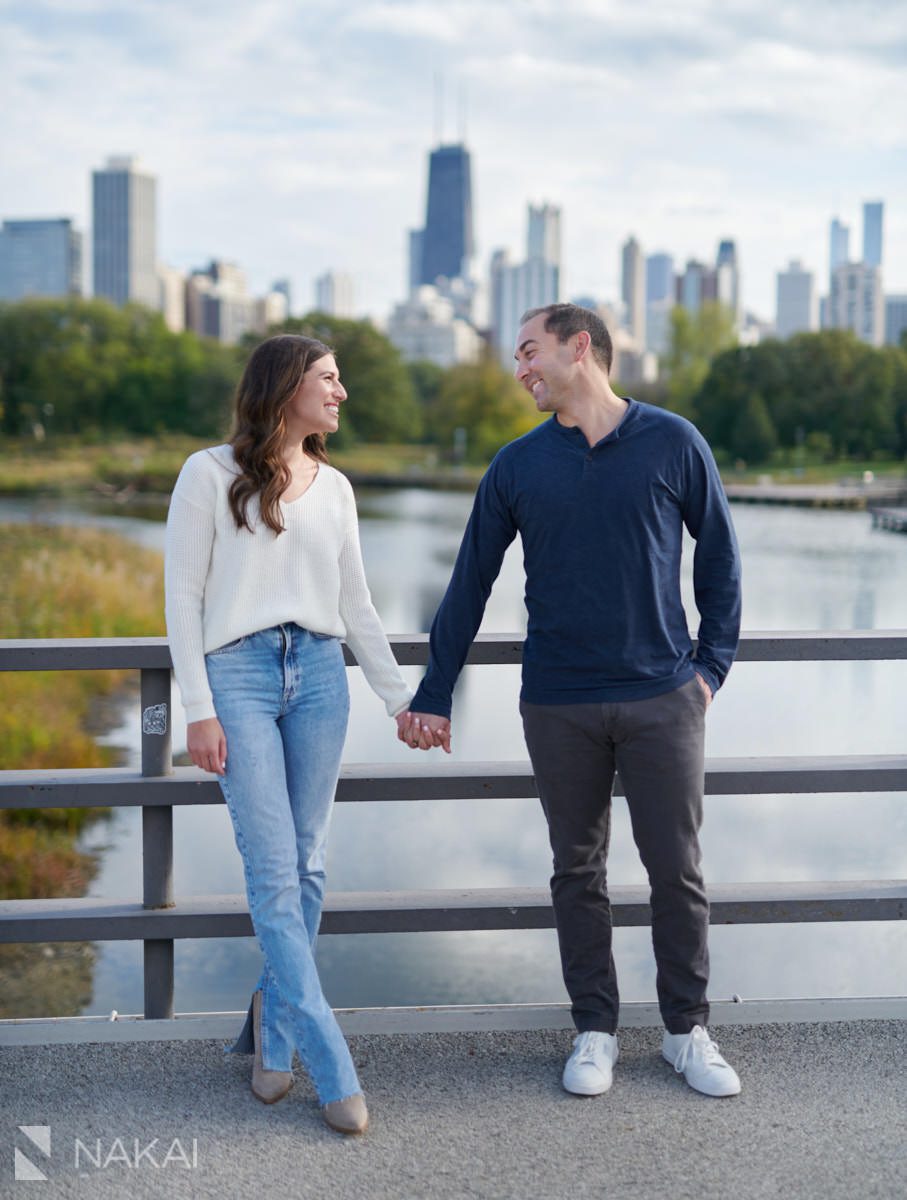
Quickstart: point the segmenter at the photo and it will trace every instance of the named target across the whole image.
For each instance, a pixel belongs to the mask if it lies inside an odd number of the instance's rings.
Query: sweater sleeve
[[[191,457],[183,467],[174,490],[169,508],[165,540],[165,616],[171,656],[188,723],[216,716],[205,665],[203,626],[204,595],[214,539],[214,487],[197,455]]]
[[[685,525],[696,541],[693,569],[694,595],[700,618],[697,647],[693,666],[706,680],[714,693],[722,685],[734,660],[738,646],[741,614],[741,573],[738,547],[725,491],[711,451],[698,432],[687,448],[687,482],[683,514]]]
[[[517,529],[511,509],[504,496],[501,482],[502,468],[499,457],[490,466],[478,488],[471,515],[464,534],[449,585],[431,626],[428,669],[411,705],[412,710],[450,718],[453,689],[481,623],[487,600],[501,567],[506,550],[516,535]]]
[[[346,630],[346,640],[373,691],[384,701],[389,715],[395,716],[407,708],[412,694],[401,674],[372,601],[365,575],[356,519],[346,533],[339,560],[340,586],[339,611]]]

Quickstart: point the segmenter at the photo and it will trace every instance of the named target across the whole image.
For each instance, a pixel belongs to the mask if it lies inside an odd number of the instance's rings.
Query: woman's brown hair
[[[304,374],[312,364],[333,351],[320,341],[300,335],[282,334],[266,339],[252,352],[237,388],[234,405],[234,428],[230,441],[240,473],[229,488],[229,503],[237,528],[253,529],[246,512],[250,500],[257,494],[262,521],[277,534],[285,531],[278,504],[292,477],[282,458],[286,438],[285,407],[300,385]],[[324,434],[309,434],[303,441],[303,450],[310,457],[322,462],[328,462]]]

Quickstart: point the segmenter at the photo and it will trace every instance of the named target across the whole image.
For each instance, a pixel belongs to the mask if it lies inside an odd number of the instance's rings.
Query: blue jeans
[[[295,624],[286,624],[257,632],[207,654],[206,665],[216,712],[225,732],[227,748],[226,774],[220,781],[243,862],[251,920],[265,960],[258,988],[262,991],[261,1038],[262,1066],[271,1070],[290,1071],[295,1046],[323,1105],[362,1091],[345,1039],[322,991],[313,956],[324,894],[326,843],[349,711],[346,673],[339,639],[315,635]],[[252,1050],[251,1011],[234,1051]]]

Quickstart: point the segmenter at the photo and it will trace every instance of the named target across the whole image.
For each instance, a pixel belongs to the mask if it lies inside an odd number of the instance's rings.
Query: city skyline
[[[135,154],[158,181],[160,261],[187,270],[216,257],[241,263],[255,292],[287,276],[297,297],[312,296],[315,279],[330,270],[354,275],[358,310],[382,319],[406,293],[408,232],[424,222],[427,153],[438,145],[432,107],[436,75],[466,95],[465,142],[472,156],[477,278],[486,281],[491,253],[502,246],[519,256],[526,203],[549,202],[562,210],[564,293],[613,300],[620,296],[620,247],[634,234],[647,255],[667,250],[680,270],[690,257],[710,261],[720,239],[736,241],[746,308],[769,320],[774,314],[775,275],[796,258],[821,281],[828,278],[828,226],[833,215],[856,231],[866,199],[885,200],[884,291],[907,292],[907,137],[896,96],[904,94],[905,20],[895,4],[866,5],[801,3],[791,12],[767,14],[754,3],[635,6],[582,0],[532,4],[516,16],[511,5],[458,0],[441,10],[414,0],[379,4],[353,0],[341,13],[316,0],[303,13],[285,0],[246,9],[228,0],[223,5],[41,0],[0,8],[5,218],[72,217],[80,230],[90,233],[90,172],[113,154]],[[440,142],[459,141],[463,118],[442,122]]]

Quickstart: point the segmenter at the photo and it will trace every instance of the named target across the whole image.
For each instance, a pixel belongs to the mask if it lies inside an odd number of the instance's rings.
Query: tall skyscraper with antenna
[[[421,240],[421,268],[419,276],[421,284],[434,284],[439,277],[450,279],[469,277],[471,259],[474,252],[470,154],[463,143],[438,146],[430,155],[426,218]]]

